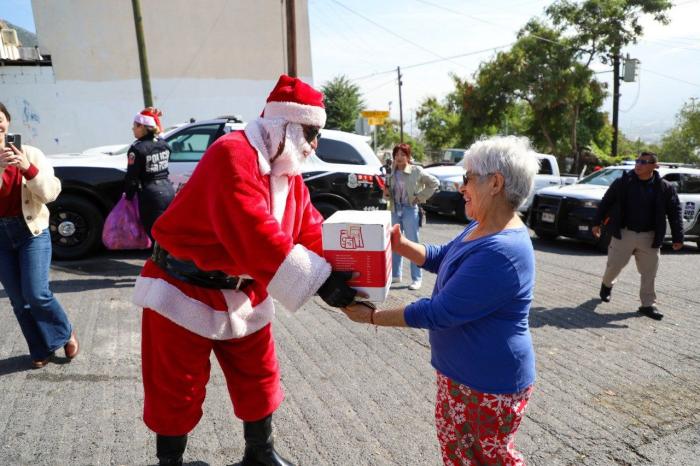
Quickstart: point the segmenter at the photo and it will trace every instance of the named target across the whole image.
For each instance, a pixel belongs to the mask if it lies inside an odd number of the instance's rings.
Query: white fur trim
[[[307,300],[311,298],[331,274],[331,266],[325,259],[301,245],[297,244],[292,249],[278,269],[268,286],[268,293],[288,310],[295,311],[302,307]]]
[[[274,101],[266,103],[263,114],[265,118],[282,118],[288,121],[312,126],[323,127],[326,121],[326,114],[325,109],[321,107],[302,104],[294,102],[283,102]]]
[[[141,124],[145,126],[153,127],[157,127],[156,121],[153,117],[145,115],[138,113],[134,118],[134,122]]]
[[[244,132],[250,143],[256,150],[258,154],[259,169],[262,176],[264,176],[270,173],[271,169],[268,152],[263,138],[260,118],[248,123],[244,129]]]
[[[272,199],[273,215],[280,225],[282,225],[283,216],[285,211],[289,189],[289,177],[285,175],[280,176],[270,176],[270,180]]]
[[[136,281],[134,289],[133,302],[140,306],[152,309],[177,324],[196,334],[206,338],[217,340],[226,340],[234,338],[240,338],[258,331],[270,322],[274,315],[274,305],[272,299],[268,296],[264,301],[253,307],[247,295],[241,291],[231,290],[221,290],[227,304],[228,312],[216,310],[204,303],[188,296],[179,289],[165,280],[139,276]]]

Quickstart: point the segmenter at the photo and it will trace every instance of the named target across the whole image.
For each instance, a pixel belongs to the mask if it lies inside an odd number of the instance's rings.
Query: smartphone
[[[17,149],[21,151],[21,135],[19,134],[6,134],[5,139],[5,146],[10,148],[10,144],[13,144]]]

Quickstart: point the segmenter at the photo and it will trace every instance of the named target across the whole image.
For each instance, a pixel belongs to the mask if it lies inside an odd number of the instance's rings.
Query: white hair
[[[465,154],[463,161],[464,168],[470,173],[483,176],[488,174],[501,173],[504,178],[504,188],[507,201],[515,211],[528,197],[530,192],[533,188],[534,178],[539,168],[539,161],[535,153],[531,148],[528,138],[515,136],[495,136],[480,140],[472,144]]]

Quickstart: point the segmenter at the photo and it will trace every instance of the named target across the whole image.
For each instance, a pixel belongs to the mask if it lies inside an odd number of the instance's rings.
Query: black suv
[[[49,156],[57,177],[62,181],[62,191],[58,199],[49,205],[50,215],[50,229],[55,259],[72,260],[86,256],[101,246],[102,229],[105,217],[121,197],[127,161],[126,155],[129,145],[95,147],[80,154],[63,154]],[[305,162],[302,175],[309,189],[313,204],[326,218],[338,210],[385,210],[387,205],[382,195],[383,180],[380,163],[363,136],[332,130],[323,130],[316,153]],[[214,119],[192,122],[172,128],[163,135],[172,147],[170,163],[170,178],[176,189],[188,179],[206,149],[219,137],[232,131],[244,128],[245,124],[234,117],[222,117]]]

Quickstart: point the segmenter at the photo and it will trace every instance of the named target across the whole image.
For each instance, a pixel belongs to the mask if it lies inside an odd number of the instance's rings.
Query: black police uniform
[[[168,167],[171,150],[166,141],[151,134],[147,134],[133,143],[128,152],[128,165],[125,180],[125,191],[127,199],[132,199],[135,193],[139,194],[138,198],[140,218],[145,231],[151,236],[151,228],[155,221],[166,209],[175,195],[174,189],[168,178]]]

